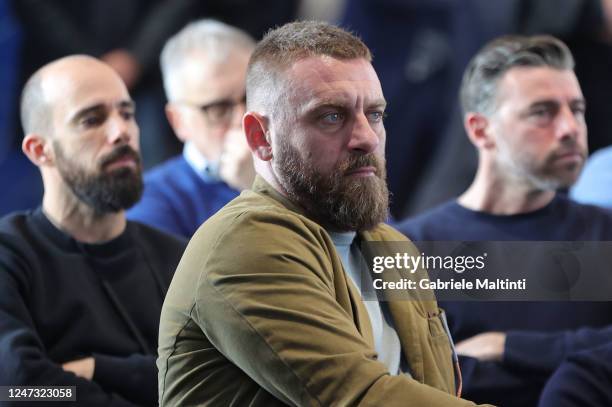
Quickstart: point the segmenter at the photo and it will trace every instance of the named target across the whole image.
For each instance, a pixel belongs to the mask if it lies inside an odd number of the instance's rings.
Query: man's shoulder
[[[369,235],[368,237],[372,240],[379,241],[402,241],[406,240],[406,236],[400,231],[393,226],[384,223],[380,223],[375,227],[372,230],[368,231]]]
[[[206,221],[195,233],[189,243],[177,272],[179,278],[196,273],[207,277],[240,273],[250,269],[250,273],[269,272],[282,272],[283,266],[270,271],[273,264],[281,264],[285,266],[296,263],[313,265],[325,262],[332,250],[333,243],[323,228],[314,221],[274,200],[252,191],[243,191],[243,193]],[[328,268],[319,268],[312,266],[311,270],[321,273],[328,272]]]
[[[33,218],[37,215],[37,211],[32,210],[12,213],[0,218],[0,269],[10,272],[11,274],[24,272],[29,273],[29,271],[40,267],[40,259],[47,249],[44,232],[42,233],[39,226]]]
[[[410,217],[398,223],[395,227],[402,233],[412,240],[430,240],[447,239],[456,225],[455,223],[460,216],[459,210],[461,209],[455,200],[450,200],[439,205],[429,210],[412,217]]]
[[[332,245],[331,240],[323,227],[303,214],[264,194],[248,190],[242,193],[205,222],[192,237],[187,252],[194,254],[190,248],[197,248],[196,251],[205,252],[214,257],[225,256],[230,252],[247,252],[252,256],[258,257],[284,250],[291,252],[305,250],[315,250]]]
[[[582,203],[574,200],[566,196],[559,196],[557,199],[561,207],[565,208],[565,210],[570,211],[591,214],[600,218],[607,221],[612,222],[612,209],[606,208],[599,206],[587,203]]]
[[[167,195],[180,195],[180,199],[186,199],[197,200],[201,198],[201,194],[206,193],[216,193],[214,194],[230,193],[235,194],[236,192],[223,182],[207,182],[195,172],[181,154],[162,163],[146,172],[144,177],[145,189],[144,194]]]
[[[0,218],[0,232],[5,233],[11,233],[16,230],[21,229],[26,222],[26,219],[33,213],[30,211],[20,211],[18,212],[13,212],[4,216]]]
[[[154,184],[166,182],[174,183],[181,180],[181,175],[196,176],[195,172],[190,167],[182,155],[178,155],[159,164],[145,172],[144,177],[145,184]]]
[[[564,196],[558,195],[548,206],[532,212],[509,215],[495,215],[484,212],[470,210],[461,206],[455,201],[449,201],[415,217],[405,220],[398,225],[398,229],[412,240],[577,240],[612,240],[612,210],[576,202]]]
[[[5,246],[10,245],[29,246],[28,242],[37,234],[32,219],[36,215],[36,211],[32,210],[27,211],[20,211],[11,213],[0,218],[0,245]]]
[[[559,220],[570,224],[572,234],[576,234],[576,238],[584,240],[612,240],[612,210],[594,205],[577,202],[564,196],[557,198],[557,206],[556,215]]]
[[[186,236],[191,236],[200,224],[207,219],[220,208],[236,196],[238,193],[222,182],[208,183],[196,174],[182,156],[178,156],[152,169],[145,177],[145,186],[142,198],[127,213],[128,218],[158,227],[164,230]]]
[[[314,221],[277,201],[262,194],[253,191],[247,190],[229,203],[214,215],[210,219],[206,224],[210,224],[211,227],[216,227],[238,229],[250,226],[256,226],[261,229],[274,229],[278,232],[285,229],[294,227],[315,230],[324,230],[321,226]]]
[[[157,246],[167,251],[175,251],[179,250],[182,252],[187,244],[187,239],[181,236],[161,230],[157,228],[147,225],[138,221],[128,220],[128,225],[131,231],[133,237],[137,242]]]

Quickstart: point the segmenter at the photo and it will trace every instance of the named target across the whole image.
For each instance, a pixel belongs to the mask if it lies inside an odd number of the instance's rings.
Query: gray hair
[[[539,36],[504,36],[492,41],[483,47],[471,60],[463,76],[460,91],[460,101],[464,113],[471,112],[490,114],[495,110],[496,95],[498,82],[509,69],[516,67],[549,67],[560,70],[574,70],[574,60],[568,47],[561,41],[551,36],[545,35]]]
[[[251,57],[247,71],[247,109],[255,108],[254,103],[259,108],[274,102],[274,93],[279,87],[279,74],[299,60],[312,56],[328,56],[338,59],[353,59],[362,58],[370,62],[372,58],[370,50],[358,37],[343,29],[323,22],[311,21],[289,23],[268,32],[257,46]],[[272,107],[267,108],[272,111]]]
[[[234,51],[241,50],[250,53],[255,46],[255,41],[249,34],[237,28],[216,20],[204,19],[190,23],[167,41],[163,48],[160,58],[161,67],[165,92],[169,100],[175,99],[176,89],[176,82],[181,79],[174,73],[183,66],[193,52],[202,52],[209,58],[211,63],[221,64],[227,60]]]

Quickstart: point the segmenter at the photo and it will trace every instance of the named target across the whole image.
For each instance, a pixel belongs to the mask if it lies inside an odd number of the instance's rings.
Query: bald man
[[[154,405],[157,400],[155,357],[159,316],[166,289],[184,248],[184,242],[144,225],[126,221],[125,210],[139,200],[143,189],[139,148],[139,129],[134,119],[134,105],[123,82],[111,68],[98,60],[84,56],[70,56],[45,65],[30,78],[22,93],[21,115],[25,135],[22,145],[23,152],[40,170],[44,186],[43,206],[29,212],[13,214],[0,220],[0,386],[73,386],[63,392],[49,393],[62,398],[70,394],[78,405],[97,406]],[[4,396],[0,391],[0,402],[9,396],[15,400],[15,391]]]

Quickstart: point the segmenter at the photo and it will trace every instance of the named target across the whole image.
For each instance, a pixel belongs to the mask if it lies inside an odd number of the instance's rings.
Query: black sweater
[[[57,229],[39,209],[32,212],[10,215],[0,220],[0,385],[61,385],[76,386],[77,405],[89,406],[152,405],[157,404],[157,374],[155,362],[160,311],[167,287],[185,246],[184,241],[138,223],[128,222],[126,229],[120,236],[104,244],[83,244]],[[62,370],[60,364],[89,356],[95,357],[94,380],[89,381]]]

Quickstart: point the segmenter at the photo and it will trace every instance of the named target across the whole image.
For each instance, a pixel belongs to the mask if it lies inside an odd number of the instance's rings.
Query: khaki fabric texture
[[[412,376],[391,376],[384,365],[376,360],[369,317],[357,290],[345,273],[341,261],[327,232],[258,177],[252,189],[243,193],[206,222],[194,235],[178,267],[162,309],[159,346],[159,394],[161,406],[265,406],[284,405],[307,406],[468,406],[473,404],[453,396],[455,389],[450,346],[439,318],[436,301],[395,301],[388,303]],[[367,241],[398,241],[407,238],[385,224],[360,236]]]

